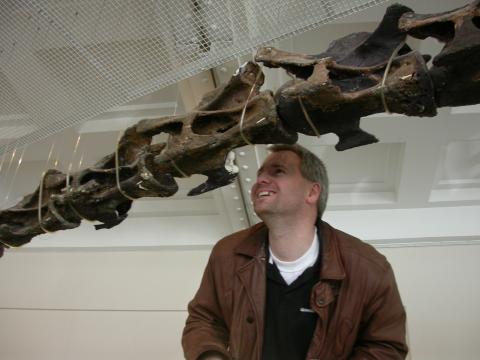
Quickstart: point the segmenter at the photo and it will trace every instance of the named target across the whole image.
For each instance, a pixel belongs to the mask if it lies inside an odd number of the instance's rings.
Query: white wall
[[[21,360],[126,359],[181,359],[180,337],[186,314],[186,304],[194,293],[210,250],[93,251],[48,251],[28,250],[7,253],[0,261],[0,360]]]
[[[480,272],[480,245],[458,245],[456,246],[437,246],[394,248],[385,248],[379,249],[389,260],[394,268],[402,299],[407,309],[409,335],[412,359],[419,360],[472,360],[479,359],[480,349],[480,288],[479,284]]]
[[[160,248],[145,250],[74,250],[22,249],[7,252],[0,262],[0,360],[13,360],[140,359],[182,359],[180,337],[185,317],[186,304],[195,292],[209,253],[208,246],[188,249]],[[477,281],[480,276],[480,245],[456,245],[386,248],[380,248],[393,265],[402,296],[408,312],[409,336],[413,360],[475,360],[480,352],[480,288]]]

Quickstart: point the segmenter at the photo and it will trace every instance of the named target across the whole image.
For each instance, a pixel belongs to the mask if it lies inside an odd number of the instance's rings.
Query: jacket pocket
[[[341,359],[346,358],[346,353],[350,353],[352,341],[351,335],[353,327],[353,322],[349,319],[343,319],[340,324],[338,328],[334,349],[335,355]]]

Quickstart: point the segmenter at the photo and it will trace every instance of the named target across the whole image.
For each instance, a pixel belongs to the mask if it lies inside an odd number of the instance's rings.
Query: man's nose
[[[263,173],[262,173],[257,176],[256,184],[263,184],[271,182],[267,174]]]

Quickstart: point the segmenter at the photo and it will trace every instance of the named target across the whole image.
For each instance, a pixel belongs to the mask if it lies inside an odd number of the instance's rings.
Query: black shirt
[[[317,321],[318,315],[310,309],[310,296],[312,287],[319,281],[320,264],[320,253],[314,266],[308,268],[293,282],[288,286],[275,264],[271,264],[267,260],[267,286],[265,316],[265,324],[262,356],[262,360],[305,360]]]

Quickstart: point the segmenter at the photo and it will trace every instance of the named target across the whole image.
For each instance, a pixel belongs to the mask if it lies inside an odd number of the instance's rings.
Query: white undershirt
[[[274,255],[270,246],[269,247],[270,256],[269,263],[275,263],[280,273],[287,284],[290,285],[294,281],[309,267],[315,264],[319,253],[319,242],[317,234],[317,230],[315,226],[314,238],[311,245],[309,249],[299,258],[293,261],[283,261],[279,259]]]

